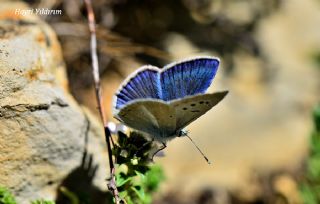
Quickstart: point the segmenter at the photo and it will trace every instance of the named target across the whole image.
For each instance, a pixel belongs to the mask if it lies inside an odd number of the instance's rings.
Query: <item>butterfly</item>
[[[113,103],[113,111],[114,117],[129,127],[149,135],[151,138],[164,144],[168,141],[178,136],[184,136],[188,133],[183,129],[216,105],[227,95],[228,91],[212,93],[205,93],[215,77],[220,62],[218,58],[210,57],[197,57],[173,63],[167,65],[161,69],[151,65],[147,65],[143,66],[133,73],[123,82],[114,96]]]

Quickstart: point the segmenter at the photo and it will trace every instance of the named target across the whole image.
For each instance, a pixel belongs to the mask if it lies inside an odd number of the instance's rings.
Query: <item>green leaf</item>
[[[143,188],[132,187],[132,189],[136,194],[139,198],[141,200],[137,203],[150,204],[152,200],[152,199],[151,195],[145,192]]]
[[[138,171],[135,171],[136,175],[140,177],[142,179],[146,178],[145,177],[145,175]]]
[[[311,157],[310,159],[309,157],[308,164],[308,172],[310,177],[312,177],[309,179],[320,179],[320,157]]]
[[[141,201],[144,201],[145,199],[145,193],[143,188],[139,187],[132,187],[130,188],[134,191]]]
[[[125,199],[127,203],[128,204],[135,204],[131,198],[132,197],[127,196],[129,197],[126,197]]]
[[[55,202],[51,201],[41,200],[37,200],[30,203],[33,204],[55,204]]]
[[[116,174],[116,186],[119,187],[123,186],[125,184],[131,180],[130,176],[129,178],[125,178],[121,172],[120,174]]]
[[[311,142],[310,146],[311,154],[315,154],[320,153],[320,134],[319,132],[313,131],[311,135],[311,139],[310,139],[311,141],[310,144]]]
[[[135,170],[134,173],[135,171],[136,176],[132,177],[133,178],[132,181],[132,186],[142,186],[144,182],[145,176],[144,174],[140,173],[140,172]]]
[[[17,203],[14,197],[9,190],[3,187],[0,187],[0,204],[17,204]]]
[[[319,106],[318,104],[314,110],[313,117],[314,117],[314,121],[317,133],[318,132],[320,132],[320,103]]]
[[[320,52],[319,51],[315,53],[314,53],[312,57],[313,57],[314,64],[315,63],[318,67],[319,69],[320,67]]]
[[[317,200],[315,192],[313,192],[313,190],[309,185],[305,184],[303,184],[300,188],[301,196],[304,202],[302,203],[307,204],[316,204],[318,203]]]
[[[128,195],[128,191],[121,191],[123,192],[119,192],[119,196],[122,198],[124,198]]]
[[[144,185],[152,192],[156,191],[158,188],[160,184],[165,178],[163,170],[160,166],[152,166],[150,170],[146,174],[145,184]]]
[[[128,165],[124,164],[120,164],[122,165],[117,165],[116,169],[117,169],[116,173],[117,171],[117,174],[123,173],[121,174],[127,175],[128,173],[128,169],[129,169]]]

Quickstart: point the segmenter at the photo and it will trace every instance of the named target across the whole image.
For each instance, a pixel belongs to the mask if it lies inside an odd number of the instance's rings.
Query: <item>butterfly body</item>
[[[224,98],[228,91],[212,93],[204,93],[210,85],[216,73],[219,63],[218,59],[210,57],[200,57],[167,65],[162,69],[148,65],[139,69],[126,80],[119,89],[114,98],[114,114],[116,118],[128,126],[142,132],[147,134],[157,141],[165,142],[176,137],[185,135],[183,129],[192,122],[204,114]]]

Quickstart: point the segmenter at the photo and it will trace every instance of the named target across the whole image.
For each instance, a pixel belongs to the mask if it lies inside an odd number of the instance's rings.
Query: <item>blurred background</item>
[[[259,0],[94,0],[93,5],[96,16],[100,70],[106,109],[109,120],[113,120],[111,109],[112,97],[122,80],[141,65],[150,64],[161,67],[173,61],[193,56],[205,55],[216,56],[221,59],[221,65],[209,92],[221,90],[229,90],[228,96],[217,106],[189,126],[190,135],[212,161],[213,165],[207,165],[203,158],[186,138],[177,138],[169,143],[164,156],[155,160],[164,167],[166,179],[156,196],[155,203],[303,203],[299,194],[299,183],[304,177],[309,146],[309,139],[313,129],[312,110],[320,100],[320,0]],[[91,73],[90,40],[85,9],[83,2],[76,0],[25,1],[35,8],[61,9],[63,15],[42,16],[54,29],[61,43],[69,81],[69,89],[78,102],[90,108],[93,112],[97,113]]]

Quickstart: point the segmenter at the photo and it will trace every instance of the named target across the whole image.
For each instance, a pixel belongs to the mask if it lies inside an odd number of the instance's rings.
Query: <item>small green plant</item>
[[[320,104],[315,108],[313,116],[315,127],[311,135],[310,142],[310,154],[308,159],[307,160],[307,170],[305,178],[300,187],[301,196],[303,200],[303,203],[308,204],[316,204],[320,203]]]
[[[17,203],[14,196],[8,189],[4,187],[0,187],[0,204],[17,204]],[[55,204],[55,202],[51,201],[46,201],[48,200],[39,199],[41,200],[32,201],[31,204]]]
[[[120,131],[118,134],[118,143],[114,146],[113,151],[113,155],[115,156],[117,168],[116,173],[116,184],[119,191],[120,197],[126,201],[126,203],[131,204],[138,203],[143,204],[147,204],[151,203],[152,199],[152,194],[157,191],[160,184],[164,179],[164,175],[163,171],[161,167],[157,165],[150,165],[155,150],[157,149],[153,143],[149,142],[140,134],[136,132],[133,132],[128,136]]]
[[[159,149],[155,143],[148,141],[139,133],[135,132],[131,132],[129,136],[122,132],[118,132],[117,135],[112,135],[115,143],[112,149],[112,154],[115,159],[115,184],[118,190],[120,198],[125,201],[126,204],[150,204],[152,201],[152,194],[158,190],[160,183],[165,179],[163,169],[158,165],[152,165],[153,154]],[[73,204],[85,203],[94,204],[90,197],[85,198],[77,192],[62,186],[60,190],[68,199]],[[113,197],[110,192],[110,198],[107,197],[108,203],[112,203]],[[33,203],[37,204],[41,203]]]
[[[317,66],[319,69],[320,67],[320,51],[316,52],[315,55],[314,53],[312,57],[314,62]]]
[[[32,201],[31,204],[55,204],[55,202],[51,201],[49,201],[41,199],[41,200]]]
[[[14,197],[9,190],[3,187],[0,187],[0,204],[17,204],[17,203]]]

